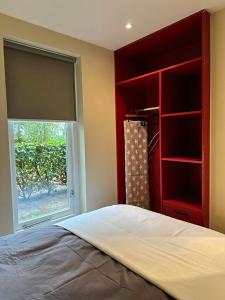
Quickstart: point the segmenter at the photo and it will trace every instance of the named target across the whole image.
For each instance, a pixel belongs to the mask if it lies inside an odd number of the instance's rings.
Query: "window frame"
[[[18,214],[18,201],[16,185],[16,169],[15,150],[14,143],[13,120],[9,119],[8,121],[9,135],[9,148],[10,158],[11,180],[12,199],[13,215],[13,227],[15,232],[44,223],[55,223],[56,221],[65,219],[73,216],[79,214],[80,208],[79,174],[79,158],[78,149],[79,151],[78,126],[78,121],[70,122],[61,121],[67,123],[67,177],[68,181],[67,186],[67,196],[69,199],[70,205],[69,209],[68,209],[31,220],[19,223]],[[54,121],[20,120],[25,121],[50,122]]]

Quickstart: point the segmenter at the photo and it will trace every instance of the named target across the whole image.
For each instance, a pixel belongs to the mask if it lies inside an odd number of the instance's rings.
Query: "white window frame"
[[[67,160],[71,162],[67,164],[67,177],[68,181],[67,186],[67,195],[70,199],[70,208],[66,210],[59,212],[50,214],[47,216],[42,217],[21,223],[19,223],[18,216],[18,210],[16,182],[16,171],[15,156],[14,139],[13,124],[13,120],[8,120],[9,134],[9,144],[10,156],[11,178],[11,184],[13,204],[13,222],[14,232],[18,231],[44,223],[54,223],[58,220],[66,219],[80,213],[80,204],[79,197],[80,199],[79,184],[79,173],[78,138],[78,122],[64,122],[68,124],[67,125]],[[39,121],[42,122],[49,122],[47,121]],[[32,121],[37,121],[35,120],[29,120]]]

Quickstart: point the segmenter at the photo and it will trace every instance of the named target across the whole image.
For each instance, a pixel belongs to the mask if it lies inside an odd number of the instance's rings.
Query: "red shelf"
[[[143,85],[149,81],[149,80],[153,79],[157,76],[159,76],[159,71],[154,71],[156,72],[152,72],[148,73],[138,76],[122,81],[116,83],[116,86],[127,87],[139,87]]]
[[[187,199],[186,199],[183,201],[181,201],[173,199],[166,199],[168,200],[163,200],[163,204],[165,204],[173,206],[178,206],[184,208],[194,209],[200,211],[202,210],[202,207],[199,205],[197,205],[191,202],[192,201],[187,201]]]
[[[116,82],[158,70],[168,69],[167,68],[202,56],[202,45],[201,41],[202,35],[202,21],[201,21],[204,11],[201,11],[195,14],[145,37],[126,46],[115,51],[115,74]]]
[[[202,159],[202,120],[199,116],[195,116],[191,118],[185,117],[161,118],[161,153],[162,157],[180,157],[195,158]]]
[[[176,113],[162,114],[161,116],[162,118],[173,117],[184,117],[199,116],[203,113],[202,112],[201,110],[196,110],[198,111],[181,112]]]
[[[168,67],[160,70],[163,72],[165,72],[169,74],[186,74],[195,70],[201,69],[202,57],[198,57],[193,59],[174,65]]]
[[[163,157],[162,160],[165,161],[179,162],[190,163],[198,164],[202,164],[202,160],[197,158],[180,157]]]
[[[116,82],[116,86],[133,86],[137,85],[145,80],[158,75],[161,72],[177,70],[178,69],[185,70],[188,68],[192,68],[193,65],[198,67],[202,60],[202,57],[197,57],[199,58],[192,59],[178,64],[172,65],[172,66],[160,69],[153,72],[146,73],[141,75],[130,78],[122,81]]]
[[[189,111],[192,115],[197,114],[202,110],[202,59],[195,59],[183,64],[169,68],[162,73],[162,107],[161,111],[162,115],[171,116],[190,116]]]
[[[202,180],[202,168],[201,164],[191,163],[172,161],[162,161],[162,181],[163,185],[162,192],[162,200],[173,199],[179,201],[177,202],[182,202],[194,204],[197,206],[201,206],[202,202],[202,190],[201,186]]]

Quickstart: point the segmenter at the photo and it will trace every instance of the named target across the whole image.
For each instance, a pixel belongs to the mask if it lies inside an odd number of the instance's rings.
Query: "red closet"
[[[123,122],[127,117],[127,115],[139,112],[148,116],[148,135],[150,140],[159,130],[160,134],[159,142],[152,153],[149,162],[149,180],[151,204],[151,210],[179,219],[208,227],[209,221],[209,120],[210,80],[209,73],[210,59],[209,55],[210,43],[210,18],[208,12],[204,10],[199,12],[115,51],[116,108],[117,160],[118,203],[125,203],[125,172],[124,149],[124,135]],[[159,107],[159,110],[149,110],[153,107]]]

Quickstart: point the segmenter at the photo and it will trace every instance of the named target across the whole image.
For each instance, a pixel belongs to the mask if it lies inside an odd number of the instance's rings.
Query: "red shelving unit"
[[[202,160],[197,158],[191,157],[192,158],[183,157],[179,157],[173,156],[175,157],[162,157],[162,161],[167,161],[182,162],[191,163],[198,164],[202,164]]]
[[[190,116],[192,117],[187,117],[185,116],[177,118],[161,118],[161,151],[162,157],[169,157],[174,156],[192,158],[197,158],[201,159],[202,155],[202,117],[197,115]]]
[[[209,219],[209,85],[209,15],[207,11],[203,10],[135,42],[115,51],[116,108],[117,160],[118,203],[125,203],[125,176],[123,123],[127,114],[150,107],[159,107],[158,117],[154,112],[155,123],[149,122],[148,131],[149,139],[158,131],[160,131],[160,142],[152,154],[149,165],[149,178],[151,205],[152,210],[183,220],[208,227]],[[142,115],[152,116],[152,111],[142,111]]]
[[[202,113],[202,111],[200,110],[196,111],[192,111],[184,112],[171,113],[167,114],[161,114],[162,119],[163,118],[172,117],[185,117],[194,116],[201,115]]]
[[[173,206],[178,207],[185,209],[187,208],[189,209],[193,209],[197,211],[199,213],[201,213],[201,206],[199,206],[199,205],[189,201],[183,201],[173,200],[169,199],[171,200],[164,200],[164,205],[168,206],[173,207]]]

